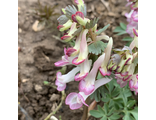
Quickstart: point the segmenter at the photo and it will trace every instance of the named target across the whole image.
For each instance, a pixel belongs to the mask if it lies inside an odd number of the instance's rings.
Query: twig
[[[24,93],[23,89],[22,88],[21,86],[20,88],[24,97],[27,101],[28,102],[30,103],[30,101],[26,96]]]
[[[31,120],[33,120],[28,114],[20,105],[19,103],[18,106],[23,114],[25,114],[26,118],[26,119]]]
[[[64,89],[63,91],[61,91],[62,96],[61,101],[58,107],[47,116],[44,120],[47,120],[60,109],[66,96],[65,93]],[[47,85],[54,88],[55,90],[56,88],[56,87],[51,85]]]
[[[101,0],[101,1],[108,11],[110,11],[109,4],[110,3],[103,1],[105,0]]]

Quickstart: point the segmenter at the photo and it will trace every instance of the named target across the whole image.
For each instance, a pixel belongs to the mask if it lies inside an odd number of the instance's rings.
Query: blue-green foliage
[[[138,120],[138,111],[137,104],[136,100],[135,100],[131,97],[132,95],[132,93],[128,87],[128,85],[127,85],[123,88],[122,88],[117,84],[116,79],[113,79],[112,81],[103,86],[102,86],[95,91],[90,97],[91,99],[95,99],[97,102],[101,101],[104,103],[103,107],[99,106],[98,104],[97,109],[98,110],[92,110],[91,109],[90,114],[96,118],[102,118],[99,120],[118,120],[119,118],[123,118],[123,120]],[[98,79],[102,78],[101,74],[99,72],[97,78]]]

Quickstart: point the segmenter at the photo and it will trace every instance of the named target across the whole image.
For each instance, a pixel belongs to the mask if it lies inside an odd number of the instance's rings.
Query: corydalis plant
[[[57,90],[61,91],[65,90],[66,86],[68,82],[73,81],[79,82],[79,93],[71,93],[67,96],[66,100],[66,104],[69,105],[72,110],[80,108],[83,104],[87,106],[89,105],[84,101],[100,87],[109,84],[112,80],[112,79],[116,78],[116,83],[118,83],[121,88],[129,84],[129,90],[134,91],[136,95],[138,92],[138,73],[137,69],[138,65],[137,59],[138,55],[138,34],[136,30],[133,30],[135,36],[130,46],[131,47],[126,46],[122,49],[113,49],[112,51],[113,45],[113,38],[106,35],[99,35],[104,31],[110,26],[108,25],[101,29],[97,31],[97,25],[98,19],[95,18],[91,20],[87,18],[86,6],[83,0],[74,0],[77,5],[78,9],[73,5],[71,7],[70,5],[62,9],[62,15],[57,19],[59,24],[57,28],[62,32],[65,32],[64,36],[61,37],[62,41],[67,42],[74,41],[75,45],[68,48],[64,48],[64,55],[61,60],[55,63],[55,66],[59,67],[69,65],[76,66],[68,74],[62,75],[59,71],[57,74],[57,78],[55,83],[57,86]],[[108,43],[102,42],[103,39],[109,42]],[[99,78],[99,74],[102,76]],[[106,91],[101,91],[104,92]]]

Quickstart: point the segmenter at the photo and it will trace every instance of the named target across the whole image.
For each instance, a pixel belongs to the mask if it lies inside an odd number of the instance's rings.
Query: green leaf
[[[126,31],[124,30],[119,26],[117,26],[114,30],[113,32],[121,32]]]
[[[121,90],[117,87],[112,91],[111,95],[112,93],[112,97],[115,97],[119,95],[120,91]]]
[[[121,28],[124,30],[128,29],[127,28],[126,24],[122,23],[120,23]]]
[[[113,82],[115,81],[111,81],[105,85],[108,87],[110,93],[111,93],[114,87],[114,86]]]
[[[107,115],[108,112],[108,104],[104,104],[104,110]]]
[[[125,31],[121,31],[123,32],[119,32],[118,34],[115,35],[120,35],[127,34],[127,32]]]
[[[98,21],[98,17],[97,20],[95,17],[93,21],[92,19],[89,23],[88,21],[85,27],[86,29],[90,29],[93,28]]]
[[[49,82],[47,81],[42,82],[45,84],[43,85],[49,85]]]
[[[95,96],[95,101],[98,102],[100,101],[100,97],[97,89],[95,92],[94,98]]]
[[[103,78],[103,77],[100,72],[98,72],[97,79],[99,79]]]
[[[131,120],[129,112],[128,114],[127,112],[123,118],[123,120]]]
[[[59,71],[63,74],[65,74],[67,67],[68,66],[63,66],[62,69],[58,70]]]
[[[132,41],[134,39],[131,37],[126,37],[121,40],[125,41]]]
[[[99,111],[95,110],[91,110],[90,113],[90,114],[96,118],[99,118],[103,116]]]
[[[121,116],[116,113],[113,114],[113,115],[109,117],[111,120],[118,120]]]
[[[98,109],[101,114],[105,114],[104,110],[102,109],[100,105],[97,106]]]
[[[134,104],[137,102],[135,100],[131,100],[127,102],[127,108],[129,109],[134,106]]]
[[[77,10],[74,5],[70,6],[71,5],[68,5],[65,10],[66,11],[66,15],[65,13],[66,17],[69,17],[67,18],[71,19],[71,16],[77,12]]]
[[[102,98],[102,101],[106,103],[111,99],[107,97],[106,98]]]
[[[102,50],[103,52],[106,47],[107,43],[105,43],[101,41],[97,41],[95,42],[90,45],[89,45],[88,49],[89,47],[89,53],[93,53],[93,54],[97,55],[101,54]]]
[[[126,46],[129,46],[131,43],[131,41],[130,41],[126,43]]]
[[[104,116],[99,120],[107,120],[107,118],[108,117]]]
[[[138,120],[138,107],[135,107],[133,110],[129,111],[134,117],[136,120]]]
[[[109,23],[108,25],[107,25],[101,29],[96,32],[97,35],[101,34],[101,33],[107,29],[110,25]]]
[[[112,107],[114,104],[113,100],[111,99],[109,103],[109,107]]]
[[[110,111],[109,111],[107,115],[109,116],[113,113],[114,109],[114,107],[112,107]]]

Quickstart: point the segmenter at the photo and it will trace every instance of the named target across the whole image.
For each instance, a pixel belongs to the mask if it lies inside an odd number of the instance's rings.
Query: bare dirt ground
[[[37,18],[31,14],[32,10],[37,6],[37,0],[19,0],[18,5],[20,9],[18,11],[18,30],[19,28],[18,37],[18,46],[22,49],[18,54],[18,68],[20,76],[18,94],[18,101],[20,104],[34,120],[44,120],[48,114],[52,112],[57,107],[60,102],[61,98],[61,93],[54,89],[43,84],[43,81],[48,81],[54,83],[55,81],[55,77],[56,71],[60,69],[54,66],[54,62],[60,60],[63,54],[63,47],[67,46],[67,45],[55,39],[53,35],[58,36],[62,35],[58,30],[51,32],[51,29],[45,29],[39,32],[35,32],[31,29],[33,24]],[[109,7],[105,7],[101,1],[102,0],[84,0],[87,5],[89,18],[100,17],[99,22],[98,29],[110,23],[112,25],[106,30],[105,34],[113,37],[114,43],[114,47],[119,47],[117,48],[123,47],[124,43],[120,40],[125,36],[117,36],[112,32],[115,27],[119,25],[120,21],[126,23],[126,19],[123,15],[127,12],[129,12],[129,8],[125,8],[126,0],[105,0],[109,3]],[[70,110],[68,106],[63,103],[62,107],[55,115],[58,119],[60,115],[63,120],[80,120],[83,112],[83,108],[76,110]],[[43,5],[52,5],[59,4],[59,6],[56,10],[56,12],[61,13],[60,9],[74,3],[72,0],[40,0]],[[72,82],[68,84],[66,91],[67,96],[72,91],[78,92],[78,86],[76,82]],[[18,120],[26,120],[26,116],[19,110],[18,115]],[[69,66],[66,71],[68,71],[73,67]],[[95,120],[94,118],[90,117],[89,120]],[[56,20],[55,16],[53,20]]]

